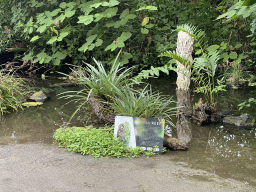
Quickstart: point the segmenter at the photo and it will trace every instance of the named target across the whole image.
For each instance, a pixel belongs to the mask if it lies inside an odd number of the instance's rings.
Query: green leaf
[[[229,55],[230,58],[232,59],[236,59],[237,57],[237,53],[235,52],[231,52]]]
[[[120,67],[121,66],[125,64],[129,63],[129,59],[133,57],[132,54],[124,51],[122,55],[122,59],[120,63]]]
[[[141,28],[141,33],[144,34],[148,34],[149,32],[149,30],[145,28]]]
[[[235,45],[236,50],[237,49],[243,46],[241,45],[243,44],[239,43]]]
[[[119,40],[118,40],[116,44],[116,45],[118,48],[122,48],[126,46],[125,45],[123,41]]]
[[[229,58],[229,54],[226,52],[223,53],[223,55],[222,53],[220,57],[223,58],[223,62],[227,61]]]
[[[87,42],[93,42],[93,41],[97,36],[97,34],[93,34],[95,35],[92,35],[86,38]]]
[[[101,46],[103,42],[103,40],[101,39],[97,39],[96,43],[94,44],[98,47]]]
[[[89,51],[93,50],[95,48],[95,44],[91,44],[88,48]]]
[[[130,14],[126,16],[126,18],[131,19],[135,19],[137,16],[134,14]]]
[[[116,0],[110,0],[109,2],[109,6],[112,7],[118,5],[119,5],[120,2]]]
[[[133,35],[129,32],[122,32],[121,36],[118,38],[120,40],[124,42],[125,41],[131,37]]]
[[[76,23],[83,23],[85,25],[89,25],[93,20],[93,15],[90,15],[86,16],[80,16],[78,17],[79,21]]]
[[[95,35],[92,35],[88,37],[87,37],[86,41],[88,41],[82,45],[83,46],[78,49],[79,51],[84,52],[88,49],[89,49],[89,47],[97,36],[97,34],[93,34]]]
[[[243,4],[241,5],[244,6],[250,6],[256,3],[256,0],[245,0]]]
[[[55,58],[53,61],[53,65],[55,66],[59,66],[60,64],[60,59],[59,58]]]
[[[113,7],[106,9],[103,13],[105,17],[110,18],[116,15],[116,14],[118,10],[118,8],[116,7]]]
[[[63,3],[60,3],[59,7],[62,7],[60,8],[65,9],[67,5],[66,6],[66,2],[61,2]]]
[[[58,37],[57,36],[53,36],[46,44],[52,44],[57,41]]]
[[[200,49],[198,49],[195,54],[196,55],[197,55],[201,54],[202,50]]]
[[[153,6],[144,6],[136,10],[137,11],[145,10],[149,10],[152,11],[157,10],[157,7]]]
[[[62,9],[57,8],[59,9],[56,9],[51,12],[50,11],[50,16],[53,17],[57,15],[61,10]]]
[[[29,27],[29,33],[30,35],[33,31],[33,27]]]
[[[236,10],[232,10],[227,12],[228,13],[227,17],[228,19],[232,17],[236,14]]]
[[[111,21],[107,21],[105,26],[109,28],[110,27],[114,26],[115,23],[112,19]]]
[[[61,60],[65,59],[65,58],[67,55],[65,53],[58,51],[52,55],[52,58],[59,58]]]
[[[94,3],[96,4],[92,4],[90,7],[90,8],[94,8],[92,7],[97,8],[101,5],[103,4],[101,3]]]
[[[71,10],[66,10],[65,13],[65,17],[69,18],[73,16],[75,14],[76,10],[70,11]]]
[[[211,53],[218,49],[220,46],[218,45],[212,45],[208,47],[207,50],[210,54],[211,51]]]
[[[58,41],[62,41],[64,37],[65,37],[70,33],[68,32],[61,32],[57,40]]]
[[[220,49],[223,50],[227,49],[227,43],[223,42],[221,42]]]
[[[126,9],[121,13],[120,18],[121,19],[125,17],[129,14],[129,9],[128,8]]]
[[[143,26],[146,27],[148,29],[154,27],[154,24],[150,24]]]
[[[29,41],[31,42],[35,41],[41,37],[37,36],[39,35],[35,36]]]

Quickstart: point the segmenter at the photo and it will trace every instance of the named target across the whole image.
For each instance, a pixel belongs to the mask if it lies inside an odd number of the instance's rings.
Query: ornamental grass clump
[[[114,137],[113,128],[105,127],[98,129],[91,127],[93,126],[88,126],[83,128],[79,127],[74,127],[65,129],[61,128],[57,129],[53,136],[56,141],[60,147],[66,148],[68,151],[81,153],[83,155],[90,155],[96,157],[118,157],[116,158],[125,157],[137,157],[144,154],[147,156],[150,156],[156,154],[152,151],[146,152],[142,149],[138,148],[129,148],[125,147],[123,142],[118,139]]]
[[[0,110],[2,115],[13,110],[17,111],[18,109],[22,109],[22,99],[24,99],[29,92],[28,90],[28,86],[26,84],[22,79],[14,77],[12,74],[8,73],[6,73],[2,70],[1,72],[0,70]]]
[[[93,60],[96,66],[86,63],[86,68],[79,68],[80,73],[75,71],[71,72],[76,76],[79,85],[85,88],[79,91],[73,91],[65,92],[69,94],[73,93],[77,95],[82,94],[88,96],[85,98],[96,97],[107,102],[112,102],[112,97],[117,96],[117,92],[122,91],[125,86],[131,86],[136,83],[131,77],[133,68],[128,68],[120,67],[120,62],[119,64],[118,59],[120,52],[119,53],[111,66],[110,70],[106,70],[102,62],[98,61],[94,57]],[[81,71],[85,71],[82,74]]]
[[[78,73],[75,71],[72,72],[75,77],[78,81],[78,84],[82,86],[82,89],[78,91],[70,91],[59,94],[64,95],[59,98],[74,99],[69,102],[74,101],[80,103],[80,105],[77,109],[73,114],[70,119],[70,121],[80,108],[87,104],[91,98],[95,98],[103,103],[108,104],[113,102],[113,98],[118,97],[118,94],[128,87],[132,87],[135,84],[139,84],[131,77],[133,68],[128,68],[120,67],[120,62],[119,64],[118,59],[120,52],[119,53],[111,66],[110,70],[106,70],[103,64],[99,61],[93,58],[96,66],[86,63],[86,68],[80,68]],[[85,71],[82,74],[81,71]]]
[[[149,118],[164,118],[169,125],[174,125],[171,121],[171,116],[175,114],[176,114],[176,109],[175,105],[176,103],[171,97],[163,96],[158,92],[153,92],[151,88],[151,87],[146,86],[142,91],[140,90],[141,91],[134,90],[128,87],[121,92],[118,93],[118,96],[114,96],[113,103],[110,103],[110,107],[115,111],[117,115],[126,116],[138,117]]]

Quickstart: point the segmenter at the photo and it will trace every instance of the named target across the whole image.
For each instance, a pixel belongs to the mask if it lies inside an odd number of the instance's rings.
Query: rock
[[[173,137],[166,137],[165,135],[164,140],[164,146],[173,150],[187,150],[188,148],[187,144],[183,141]]]
[[[255,124],[255,120],[251,115],[247,114],[243,114],[239,116],[235,116],[229,115],[223,118],[223,123],[227,123],[236,125],[237,126],[254,126]]]
[[[44,100],[48,97],[42,92],[44,91],[40,91],[35,93],[28,99],[33,100],[37,102],[44,102]]]

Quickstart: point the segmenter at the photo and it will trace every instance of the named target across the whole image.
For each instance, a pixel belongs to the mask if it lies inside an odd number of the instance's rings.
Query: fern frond
[[[204,35],[204,31],[196,29],[198,28],[196,27],[191,24],[181,24],[183,25],[178,25],[176,30],[174,31],[179,31],[177,32],[181,31],[185,32],[192,37],[193,37],[194,41],[199,41],[202,36]]]
[[[169,51],[168,51],[164,52],[165,53],[159,55],[158,57],[162,57],[165,56],[170,57],[176,60],[182,64],[186,67],[188,67],[192,65],[194,61],[190,59],[188,59],[178,54],[174,51],[173,52]]]

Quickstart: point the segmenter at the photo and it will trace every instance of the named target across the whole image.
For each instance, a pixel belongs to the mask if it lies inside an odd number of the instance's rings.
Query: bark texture
[[[179,31],[177,40],[177,44],[176,53],[189,59],[192,59],[193,43],[194,41],[192,37],[185,32],[181,31]],[[190,66],[183,66],[185,65],[177,61],[177,82],[176,82],[178,91],[179,90],[188,90],[190,85],[190,79],[191,73]]]

